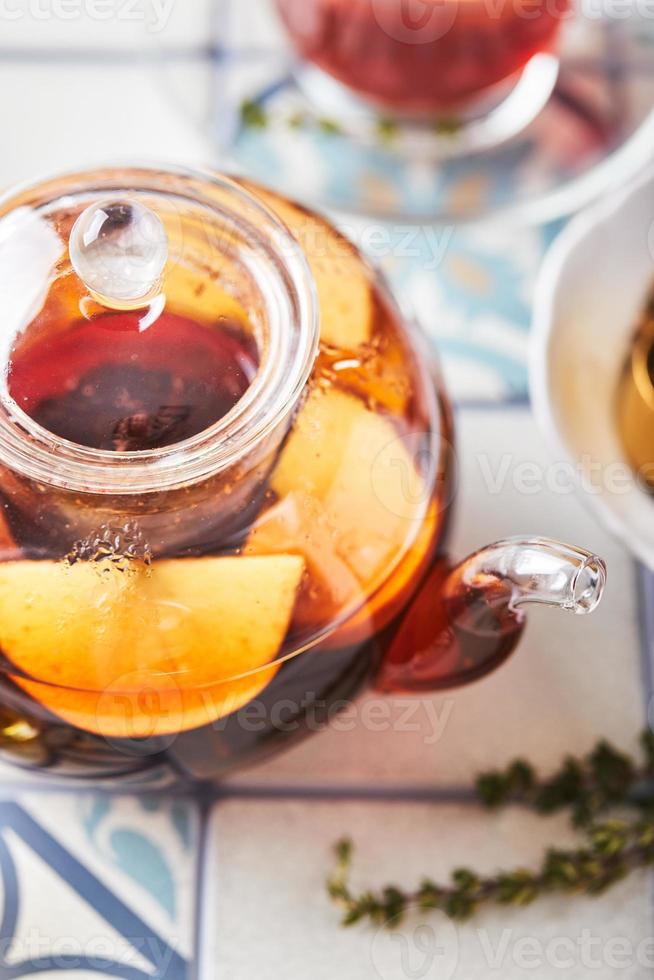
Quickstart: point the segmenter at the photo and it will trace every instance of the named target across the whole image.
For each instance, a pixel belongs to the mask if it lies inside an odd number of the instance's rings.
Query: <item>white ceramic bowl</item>
[[[538,420],[559,462],[566,460],[577,473],[581,491],[603,521],[644,562],[654,569],[654,498],[631,475],[618,438],[616,423],[616,390],[638,317],[650,288],[654,285],[654,169],[621,194],[577,216],[557,239],[545,261],[536,291],[534,331],[530,370],[532,402]]]

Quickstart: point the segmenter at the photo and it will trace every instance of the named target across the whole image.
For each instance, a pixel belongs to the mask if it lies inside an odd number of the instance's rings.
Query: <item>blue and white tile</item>
[[[192,974],[198,830],[196,807],[184,800],[85,793],[34,792],[0,799],[0,873],[2,877],[2,904],[0,974],[2,978],[35,976],[42,973],[64,976],[93,975],[123,977],[127,980],[187,980]]]
[[[396,245],[382,264],[399,296],[406,296],[415,310],[421,325],[434,345],[441,359],[449,391],[458,401],[475,400],[502,401],[524,399],[527,393],[528,332],[531,320],[531,304],[536,274],[544,253],[547,234],[540,229],[469,229],[455,226],[417,227],[413,245],[401,244],[408,231],[392,226]],[[402,247],[413,253],[402,258]]]

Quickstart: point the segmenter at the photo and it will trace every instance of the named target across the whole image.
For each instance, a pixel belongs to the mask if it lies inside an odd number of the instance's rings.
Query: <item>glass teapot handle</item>
[[[592,613],[601,599],[606,581],[606,567],[602,559],[586,551],[551,539],[535,537],[506,539],[482,549],[454,567],[446,562],[438,563],[424,582],[408,608],[377,676],[376,687],[385,692],[405,692],[447,689],[471,682],[489,673],[504,662],[516,647],[526,624],[525,605],[535,603],[559,607],[580,614]]]

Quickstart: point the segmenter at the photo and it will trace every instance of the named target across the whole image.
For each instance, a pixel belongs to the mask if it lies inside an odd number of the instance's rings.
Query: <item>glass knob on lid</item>
[[[160,291],[163,274],[168,256],[168,242],[164,225],[156,213],[136,200],[116,199],[92,204],[79,215],[71,231],[69,242],[69,254],[73,268],[86,287],[103,305],[114,308],[135,308],[148,302]]]
[[[250,191],[231,179],[187,170],[121,167],[66,174],[0,197],[0,308],[4,317],[0,339],[0,455],[6,464],[33,479],[81,492],[130,495],[187,487],[210,476],[227,489],[212,496],[212,522],[240,520],[261,476],[256,465],[283,434],[312,369],[318,345],[318,320],[310,275],[301,249],[281,222]],[[236,466],[241,468],[237,490],[228,474]],[[83,523],[76,509],[75,525]]]

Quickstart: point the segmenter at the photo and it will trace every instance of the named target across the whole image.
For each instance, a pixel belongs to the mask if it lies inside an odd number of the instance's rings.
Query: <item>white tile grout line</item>
[[[107,66],[130,64],[145,64],[161,60],[193,63],[242,61],[246,62],[279,59],[279,52],[273,48],[255,48],[230,49],[217,44],[207,43],[206,45],[170,46],[162,45],[159,49],[145,48],[127,49],[96,47],[78,47],[34,48],[0,47],[0,60],[2,64],[24,65],[62,63],[70,67],[76,67],[101,64]]]
[[[649,725],[651,712],[654,707],[654,574],[640,564],[636,564],[637,571],[639,627],[641,641],[642,663],[642,685],[645,697],[645,716]]]
[[[642,684],[645,697],[645,719],[648,727],[652,727],[652,711],[654,707],[654,573],[637,563],[638,606],[642,664]],[[651,880],[654,889],[654,873]]]
[[[200,973],[202,960],[202,952],[204,943],[205,907],[204,899],[207,881],[206,867],[207,840],[210,815],[214,805],[212,801],[208,799],[197,799],[197,834],[195,846],[194,878],[193,887],[194,891],[192,921],[193,928],[192,949],[187,980],[203,980]]]

